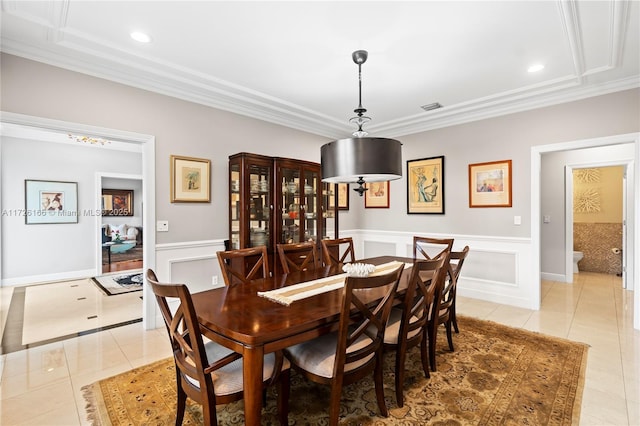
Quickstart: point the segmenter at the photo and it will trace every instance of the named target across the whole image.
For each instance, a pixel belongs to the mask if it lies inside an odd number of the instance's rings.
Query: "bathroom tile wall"
[[[578,264],[580,271],[596,272],[608,274],[616,274],[621,272],[621,255],[612,253],[612,248],[622,248],[622,223],[574,223],[574,250],[584,252],[584,257]]]

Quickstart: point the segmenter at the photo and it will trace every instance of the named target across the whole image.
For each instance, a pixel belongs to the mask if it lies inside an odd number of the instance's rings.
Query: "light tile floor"
[[[462,297],[458,298],[458,313],[590,344],[580,425],[640,425],[640,332],[632,327],[633,293],[622,289],[620,279],[611,275],[580,273],[575,276],[573,284],[550,282],[542,282],[542,306],[540,312]],[[140,323],[121,327],[4,355],[0,359],[0,425],[87,425],[84,400],[80,390],[82,386],[156,360],[171,356],[165,328],[144,331]]]

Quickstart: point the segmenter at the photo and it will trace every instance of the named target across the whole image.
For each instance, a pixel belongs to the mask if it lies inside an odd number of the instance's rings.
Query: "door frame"
[[[31,128],[56,132],[81,134],[115,141],[140,145],[142,153],[143,202],[145,207],[143,214],[143,229],[148,231],[143,233],[143,270],[150,268],[154,270],[156,266],[155,251],[156,240],[155,225],[155,136],[115,129],[100,127],[77,123],[51,119],[8,112],[0,111],[0,123],[6,123],[23,127],[27,130]],[[155,298],[149,286],[144,283],[143,288],[143,302],[142,307],[143,329],[156,329],[156,311]]]
[[[640,190],[640,174],[639,170],[640,158],[640,133],[629,133],[627,134],[544,145],[540,145],[531,147],[531,165],[530,169],[531,175],[531,240],[532,244],[531,263],[532,268],[531,272],[533,285],[538,286],[538,292],[533,292],[534,298],[532,305],[537,309],[540,307],[541,293],[541,265],[540,261],[541,241],[541,169],[542,155],[546,153],[628,143],[634,143],[633,182],[633,187]],[[634,328],[640,330],[640,291],[634,291],[634,317],[633,322]],[[633,259],[633,273],[627,276],[634,284],[640,281],[640,270],[637,259]],[[629,200],[628,204],[633,204],[635,218],[640,214],[640,196],[633,194],[633,200]],[[632,245],[640,241],[640,226],[635,226],[633,230],[629,230],[629,237],[633,238]]]

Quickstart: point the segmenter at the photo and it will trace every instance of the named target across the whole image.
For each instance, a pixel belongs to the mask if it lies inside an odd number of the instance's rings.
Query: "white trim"
[[[606,137],[580,140],[562,143],[533,146],[531,150],[531,237],[532,245],[531,262],[532,268],[531,273],[534,281],[540,283],[540,252],[541,248],[540,227],[540,213],[541,201],[540,184],[541,158],[543,153],[547,153],[570,150],[629,143],[634,143],[635,147],[633,166],[633,184],[637,192],[640,188],[640,173],[638,169],[640,162],[640,133],[628,133],[630,134],[617,135]],[[634,291],[634,328],[640,330],[640,291]],[[638,259],[633,259],[633,272],[627,275],[633,286],[640,281],[640,268],[638,264]],[[633,199],[635,215],[634,220],[640,215],[640,196],[635,195]],[[640,226],[635,226],[633,230],[633,244],[638,244],[640,240]],[[538,298],[537,304],[539,309],[541,285],[536,293]]]
[[[31,285],[35,283],[40,284],[54,282],[79,280],[94,276],[95,269],[85,269],[87,270],[70,271],[62,273],[53,273],[12,278],[4,279],[2,281],[2,287],[23,286]]]
[[[4,129],[5,123],[22,126],[61,132],[98,136],[106,139],[141,145],[142,151],[143,201],[145,207],[143,215],[143,228],[148,230],[155,230],[155,136],[126,131],[57,120],[8,112],[0,112],[0,121]],[[152,293],[148,286],[143,285],[143,328],[148,329],[156,328],[156,303]],[[155,269],[155,246],[156,236],[154,232],[143,232],[143,270],[150,268]],[[94,271],[90,270],[85,276],[91,276]]]

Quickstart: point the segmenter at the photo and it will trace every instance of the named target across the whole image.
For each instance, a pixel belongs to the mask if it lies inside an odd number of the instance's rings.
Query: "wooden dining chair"
[[[316,257],[316,242],[305,242],[303,243],[277,244],[277,249],[279,257],[284,273],[289,273],[292,271],[298,271],[316,268],[317,264]]]
[[[415,260],[419,258],[432,259],[439,257],[444,252],[450,252],[454,243],[454,239],[433,238],[429,237],[413,236],[413,259]]]
[[[342,387],[357,381],[373,372],[377,402],[382,415],[386,417],[388,413],[384,399],[383,378],[383,340],[385,328],[404,265],[400,266],[388,274],[365,277],[347,277],[342,292],[342,305],[338,331],[323,335],[312,340],[295,345],[285,349],[285,354],[290,360],[294,368],[315,383],[327,384],[331,385],[329,424],[333,426],[338,424]]]
[[[270,276],[268,257],[266,246],[258,246],[249,248],[224,251],[218,251],[217,256],[224,281],[227,286],[237,283],[246,283],[257,278],[266,278]]]
[[[401,299],[402,303],[392,309],[386,327],[384,338],[384,352],[395,351],[395,377],[396,399],[399,407],[403,407],[403,389],[405,373],[405,363],[407,351],[411,348],[420,345],[422,365],[425,377],[429,378],[428,327],[429,315],[437,308],[434,304],[437,289],[441,288],[447,272],[446,261],[446,255],[432,260],[418,260],[413,264],[407,288]]]
[[[456,316],[456,304],[457,284],[463,264],[469,252],[469,247],[466,245],[462,251],[452,251],[450,254],[450,259],[448,271],[448,285],[452,287],[451,294],[452,302],[450,310],[451,322],[456,333],[459,333]]]
[[[172,347],[176,371],[177,400],[176,425],[182,425],[187,397],[202,405],[204,425],[217,425],[216,405],[229,403],[243,398],[243,363],[241,355],[212,341],[204,342],[190,293],[185,284],[160,284],[153,270],[147,269],[146,278],[152,289],[164,320]],[[290,362],[283,357],[282,352],[265,354],[263,374],[263,388],[277,383],[279,420],[282,425],[287,425],[290,372]],[[173,314],[168,299],[177,299],[180,303]]]
[[[324,266],[331,266],[333,265],[351,262],[351,263],[355,262],[355,253],[352,237],[344,237],[346,238],[330,239],[325,239],[321,240],[323,262]]]

